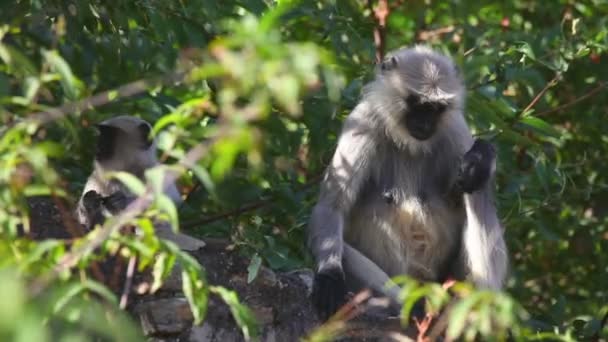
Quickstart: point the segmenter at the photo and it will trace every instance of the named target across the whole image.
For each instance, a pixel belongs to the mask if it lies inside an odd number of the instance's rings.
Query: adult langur
[[[463,115],[465,88],[457,68],[450,58],[425,47],[417,46],[398,50],[391,54],[377,67],[374,80],[364,87],[361,100],[345,120],[335,153],[324,175],[318,201],[313,210],[308,228],[309,244],[316,261],[316,272],[313,289],[313,302],[323,319],[334,313],[344,301],[346,291],[367,288],[388,296],[395,305],[399,305],[398,288],[389,282],[391,277],[405,274],[420,280],[441,282],[447,279],[470,280],[479,287],[501,289],[507,272],[508,258],[501,225],[497,217],[493,192],[496,154],[492,145],[482,140],[474,140]]]

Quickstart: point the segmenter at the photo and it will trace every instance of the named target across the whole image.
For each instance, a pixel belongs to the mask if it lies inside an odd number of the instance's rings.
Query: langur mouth
[[[424,141],[430,139],[432,135],[432,133],[427,133],[415,132],[417,133],[410,132],[411,136],[420,141]]]
[[[406,121],[406,127],[408,131],[411,136],[418,140],[423,141],[427,140],[431,138],[434,132],[434,128],[431,124],[419,123],[410,121]]]

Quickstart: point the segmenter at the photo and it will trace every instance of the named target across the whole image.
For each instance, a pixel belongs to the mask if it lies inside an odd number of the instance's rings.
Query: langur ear
[[[397,65],[397,59],[393,56],[389,56],[382,61],[380,65],[380,69],[383,71],[386,71],[394,69]]]
[[[142,149],[147,149],[152,145],[153,139],[151,135],[151,128],[149,124],[145,123],[142,123],[138,125],[138,129],[140,136],[140,140],[142,143]]]

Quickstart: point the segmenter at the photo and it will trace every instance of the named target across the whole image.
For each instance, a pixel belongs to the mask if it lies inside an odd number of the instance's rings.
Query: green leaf
[[[4,63],[10,67],[8,71],[16,73],[19,76],[23,77],[28,76],[33,76],[37,77],[39,73],[37,69],[27,56],[26,56],[18,50],[13,47],[9,45],[0,43],[0,59],[2,59]]]
[[[470,313],[473,308],[478,302],[481,297],[481,293],[476,292],[465,298],[457,303],[450,312],[449,317],[449,323],[448,328],[446,333],[449,338],[455,339],[461,335],[464,329],[468,319]]]
[[[114,172],[108,173],[108,177],[117,178],[121,182],[134,194],[138,196],[142,195],[146,189],[144,184],[141,180],[131,173],[125,172],[119,171],[121,172]]]
[[[519,122],[524,125],[532,128],[542,134],[553,137],[560,137],[561,133],[556,129],[552,126],[543,120],[539,118],[532,116],[526,116],[521,118]]]
[[[246,340],[250,340],[251,338],[255,338],[259,335],[258,324],[252,312],[245,306],[240,303],[236,292],[228,290],[222,287],[214,286],[211,289],[212,292],[220,296],[224,302],[228,305],[237,324],[241,329]]]
[[[75,100],[79,98],[83,92],[84,86],[82,82],[74,75],[68,63],[61,57],[57,51],[53,50],[46,50],[42,49],[42,54],[46,61],[50,66],[52,70],[60,75],[61,79],[60,81],[63,89],[68,99]]]
[[[189,302],[191,311],[192,311],[194,318],[194,324],[200,324],[206,315],[208,304],[208,297],[209,287],[205,285],[202,279],[202,274],[194,268],[184,265],[184,269],[182,272],[182,289]]]
[[[247,269],[248,271],[248,275],[247,282],[250,283],[256,278],[262,263],[262,258],[257,254],[255,254],[251,259],[250,263]]]
[[[175,265],[176,258],[175,255],[166,253],[160,253],[157,257],[153,269],[153,283],[151,287],[151,292],[155,292],[161,287],[163,282],[171,272],[172,269]]]

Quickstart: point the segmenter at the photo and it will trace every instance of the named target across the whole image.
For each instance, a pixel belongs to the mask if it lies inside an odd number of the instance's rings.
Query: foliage
[[[23,321],[0,320],[0,336],[9,340],[27,332],[53,340],[50,327],[69,335],[90,332],[82,305],[103,299],[98,311],[117,310],[114,297],[103,286],[79,275],[99,253],[135,256],[143,267],[152,267],[159,282],[177,261],[184,267],[184,285],[198,319],[204,318],[209,292],[227,301],[246,335],[256,333],[250,315],[229,291],[206,283],[203,270],[189,256],[155,238],[149,218],[161,215],[195,235],[229,237],[241,252],[254,256],[249,276],[254,277],[261,261],[280,271],[311,264],[302,233],[317,192],[317,181],[332,151],[341,120],[356,103],[362,85],[369,77],[375,58],[374,34],[380,1],[275,1],[250,0],[206,1],[113,1],[111,6],[101,1],[32,0],[3,4],[0,10],[0,230],[1,285],[16,294],[0,308],[0,316],[12,317],[25,312]],[[420,42],[455,56],[468,83],[467,118],[477,135],[492,139],[499,151],[497,194],[512,259],[512,273],[506,295],[472,291],[462,285],[448,332],[471,337],[471,328],[484,334],[497,326],[482,321],[459,328],[458,322],[472,322],[471,317],[500,315],[521,339],[605,337],[607,332],[600,321],[608,309],[608,261],[607,176],[605,158],[608,153],[607,93],[608,3],[602,0],[514,1],[389,2],[385,41],[387,49]],[[180,185],[187,199],[178,211],[155,191],[166,168],[151,171],[140,187],[148,200],[138,213],[120,219],[138,224],[145,233],[139,238],[118,235],[118,222],[108,222],[99,233],[69,241],[30,242],[19,233],[30,228],[27,199],[42,194],[74,201],[88,175],[94,149],[91,124],[120,113],[139,115],[153,123],[163,161],[180,174]],[[188,159],[193,146],[204,152],[198,163]],[[421,286],[420,295],[441,289]],[[46,331],[32,328],[44,320]],[[64,106],[82,100],[81,107]],[[62,303],[64,310],[52,310]]]

